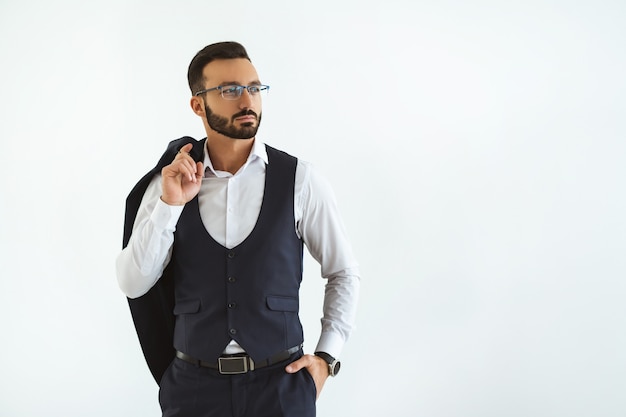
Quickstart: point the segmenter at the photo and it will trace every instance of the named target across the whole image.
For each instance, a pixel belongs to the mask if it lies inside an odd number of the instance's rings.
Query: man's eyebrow
[[[242,85],[237,81],[225,81],[219,84],[220,86],[233,85]],[[258,80],[253,80],[255,81],[251,81],[248,85],[261,85],[262,83]]]

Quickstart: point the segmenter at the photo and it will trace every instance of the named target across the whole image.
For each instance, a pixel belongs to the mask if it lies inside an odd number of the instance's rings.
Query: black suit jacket
[[[173,278],[169,266],[154,286],[144,295],[135,299],[128,299],[129,304],[134,323],[146,361],[155,381],[159,384],[164,372],[175,356],[173,345],[174,319],[173,311],[174,305],[174,293]],[[183,137],[171,142],[155,167],[142,178],[131,191],[127,197],[125,215],[123,239],[123,247],[126,247],[131,235],[134,222],[143,196],[154,175],[160,172],[162,168],[172,162],[180,148],[189,143],[194,144],[190,154],[195,161],[203,161],[203,149],[206,138],[199,141],[190,137]]]

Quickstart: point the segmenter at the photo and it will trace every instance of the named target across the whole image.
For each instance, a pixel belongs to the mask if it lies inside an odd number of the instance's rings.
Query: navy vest
[[[299,289],[302,277],[303,244],[295,232],[294,211],[294,191],[296,158],[267,146],[268,160],[263,201],[257,222],[249,236],[234,248],[228,249],[216,242],[205,229],[200,216],[197,197],[187,203],[177,224],[171,263],[174,279],[175,308],[174,348],[201,360],[215,362],[231,339],[237,341],[255,361],[261,361],[303,342],[303,330],[298,316],[299,306]]]

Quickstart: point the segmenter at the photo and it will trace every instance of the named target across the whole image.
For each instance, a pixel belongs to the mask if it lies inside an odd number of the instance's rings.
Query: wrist
[[[333,377],[339,373],[341,365],[339,361],[329,354],[322,351],[318,351],[313,354],[326,362],[329,375]]]
[[[183,206],[187,203],[186,202],[182,201],[177,201],[170,199],[170,198],[163,195],[160,198],[160,200],[164,203],[169,206]]]

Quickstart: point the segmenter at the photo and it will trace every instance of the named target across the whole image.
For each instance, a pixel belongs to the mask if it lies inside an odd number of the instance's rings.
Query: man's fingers
[[[192,149],[192,144],[188,144],[183,146],[177,154],[174,160],[170,166],[175,174],[181,174],[185,177],[192,182],[197,182],[197,176],[199,171],[197,163],[191,157],[188,152]]]
[[[180,160],[176,160],[171,164],[163,168],[162,173],[165,176],[173,178],[181,175],[189,181],[195,182],[196,178],[196,164],[191,165],[188,161]]]
[[[179,150],[179,153],[183,153],[182,152],[189,154],[189,153],[193,147],[193,144],[191,143],[189,143],[185,145]]]
[[[187,177],[189,181],[195,182],[196,179],[197,167],[194,161],[192,160],[190,161],[191,158],[187,156],[187,158],[181,159],[180,164],[181,162],[181,172],[185,172],[187,173]]]
[[[161,197],[164,202],[171,205],[184,205],[194,197],[198,193],[204,172],[202,163],[194,161],[188,152],[192,150],[194,144],[187,144],[180,149],[171,163],[162,169],[162,183],[163,193]]]
[[[311,359],[306,356],[304,356],[289,364],[286,368],[286,372],[291,373],[296,373],[310,364],[310,360]]]
[[[306,372],[309,372],[315,384],[318,398],[321,392],[326,380],[328,377],[328,368],[326,362],[322,359],[312,355],[304,355],[304,356],[286,366],[285,371],[292,374],[296,373],[306,367]]]

